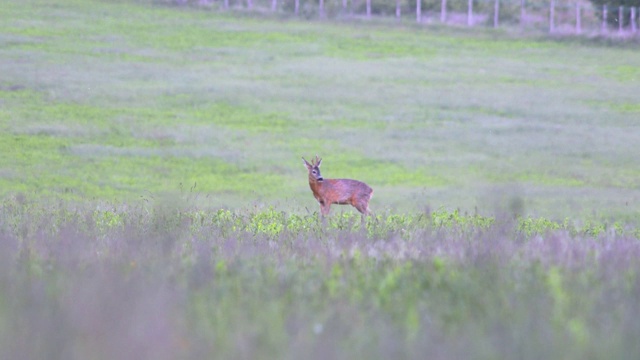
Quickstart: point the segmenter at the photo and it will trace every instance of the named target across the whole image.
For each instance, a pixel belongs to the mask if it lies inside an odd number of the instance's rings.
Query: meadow
[[[557,40],[499,30],[420,27],[408,24],[320,22],[256,17],[198,9],[103,1],[38,2],[34,1],[8,3],[2,13],[0,59],[1,195],[115,203],[182,195],[195,187],[199,206],[236,209],[253,206],[316,210],[300,157],[318,154],[325,159],[323,173],[327,178],[348,177],[364,180],[375,189],[372,210],[420,211],[443,208],[488,214],[510,202],[521,202],[523,214],[555,219],[599,217],[632,220],[640,213],[638,180],[640,167],[634,145],[639,143],[637,90],[640,79],[640,57],[634,45],[589,43],[582,40]]]
[[[0,18],[0,359],[188,359],[217,358],[252,359],[345,358],[602,359],[639,357],[640,276],[639,129],[640,56],[635,42],[550,36],[508,29],[467,29],[374,21],[310,20],[141,1],[80,0],[54,1],[28,0],[3,4]],[[376,190],[370,206],[374,213],[363,222],[353,209],[335,206],[326,222],[320,221],[300,156],[322,156],[326,178],[350,177],[365,181]]]

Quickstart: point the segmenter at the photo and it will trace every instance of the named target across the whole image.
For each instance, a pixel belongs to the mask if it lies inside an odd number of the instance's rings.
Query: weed
[[[428,354],[486,353],[488,357],[541,356],[580,358],[605,345],[608,355],[635,351],[624,339],[637,337],[637,327],[620,320],[635,315],[640,242],[629,235],[638,231],[619,222],[612,227],[592,221],[571,234],[566,224],[528,217],[517,222],[439,210],[429,214],[380,213],[363,223],[352,213],[335,214],[323,225],[316,214],[287,213],[271,208],[234,211],[223,209],[212,211],[175,206],[175,201],[159,200],[152,204],[90,206],[66,203],[44,204],[17,199],[5,201],[0,209],[0,305],[3,358],[34,357],[54,351],[85,357],[106,357],[117,344],[121,358],[168,358],[210,355],[234,357],[249,353],[278,358],[308,354],[322,344],[331,343],[332,356],[365,356],[373,359],[398,350],[416,359]],[[618,302],[616,308],[600,306],[614,293]],[[144,336],[130,336],[142,328]]]

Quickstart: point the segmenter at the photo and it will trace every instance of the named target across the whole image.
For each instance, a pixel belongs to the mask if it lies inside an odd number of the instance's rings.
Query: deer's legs
[[[353,205],[357,210],[365,216],[369,214],[368,199],[364,198],[359,198]]]
[[[329,214],[330,210],[330,208],[331,204],[321,204],[321,213],[323,217],[327,216]]]

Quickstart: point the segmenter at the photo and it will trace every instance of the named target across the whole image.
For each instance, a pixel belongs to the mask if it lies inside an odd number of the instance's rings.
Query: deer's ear
[[[311,170],[312,169],[312,165],[307,162],[304,158],[302,158],[304,162],[305,167],[309,170]]]

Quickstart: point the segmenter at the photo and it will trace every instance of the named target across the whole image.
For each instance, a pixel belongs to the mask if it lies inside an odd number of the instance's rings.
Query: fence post
[[[252,0],[247,0],[247,6],[249,10],[251,10],[253,5],[252,2]]]
[[[635,7],[631,7],[630,21],[631,23],[631,30],[634,34],[637,30],[636,17],[636,9]]]
[[[272,12],[275,12],[277,8],[277,0],[272,0],[271,9]]]
[[[468,26],[472,26],[473,24],[473,0],[468,0],[468,9],[467,24]]]
[[[298,15],[299,11],[299,0],[295,0],[294,7],[294,14],[297,15]]]
[[[496,28],[498,27],[499,19],[499,0],[495,0],[494,3],[494,28]]]
[[[366,17],[369,18],[371,17],[371,0],[366,0]]]
[[[603,5],[602,18],[602,27],[601,31],[604,32],[608,31],[607,30],[607,8],[607,4]]]
[[[520,19],[520,26],[523,27],[525,22],[526,11],[525,6],[525,0],[521,0],[521,4]]]
[[[401,17],[401,10],[400,1],[402,0],[396,0],[396,17],[399,21]]]
[[[578,2],[576,2],[576,34],[581,34],[581,12],[580,3]]]
[[[224,0],[224,9],[228,9],[229,7],[229,0]]]
[[[440,19],[441,23],[445,23],[446,22],[447,12],[446,5],[447,7],[447,0],[442,0],[441,3],[441,10]]]
[[[324,0],[319,0],[319,15],[320,17],[324,17]]]
[[[623,6],[619,6],[618,13],[618,19],[619,27],[618,32],[621,33],[623,32]]]
[[[421,1],[423,0],[416,0],[416,21],[419,23],[421,23]]]
[[[347,8],[347,0],[342,0],[342,4],[343,10],[344,11],[346,12]],[[295,0],[298,1],[300,0]]]
[[[555,28],[554,20],[555,14],[555,0],[551,0],[550,2],[549,19],[549,31],[550,33],[554,32]]]

